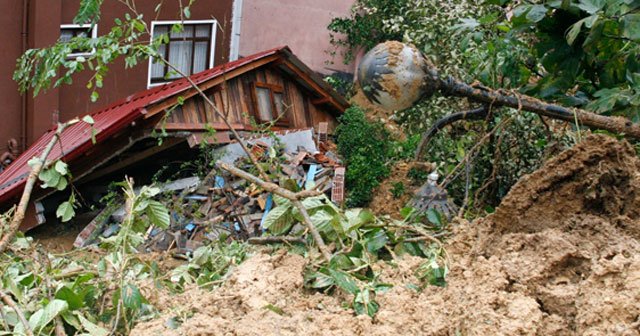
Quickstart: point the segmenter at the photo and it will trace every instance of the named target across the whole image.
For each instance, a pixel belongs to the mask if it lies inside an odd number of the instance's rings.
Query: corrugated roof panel
[[[187,79],[183,78],[167,84],[139,92],[131,96],[116,102],[94,113],[90,114],[94,120],[93,128],[96,133],[96,141],[103,141],[143,115],[144,108],[186,90],[191,87]],[[42,151],[55,135],[55,128],[45,133],[6,169],[0,175],[0,203],[4,202],[17,195],[23,188],[29,173],[30,168],[27,163],[31,158],[41,155]],[[56,145],[48,156],[49,161],[64,159],[71,160],[81,154],[86,148],[91,146],[91,126],[82,121],[67,128],[60,136],[60,146]],[[285,46],[272,49],[212,68],[190,76],[191,80],[198,84],[214,78],[239,67],[260,59],[289,49]]]

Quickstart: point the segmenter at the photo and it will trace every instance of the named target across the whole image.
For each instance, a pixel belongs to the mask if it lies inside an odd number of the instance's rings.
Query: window
[[[286,117],[286,111],[284,99],[284,91],[282,87],[278,85],[259,83],[253,83],[254,93],[254,101],[255,99],[254,107],[257,120],[260,123],[266,123],[277,119],[276,124],[285,126],[288,125],[288,121]]]
[[[213,61],[215,42],[215,34],[216,20],[207,20],[205,21],[185,21],[183,30],[179,32],[172,30],[172,25],[181,23],[178,21],[170,21],[152,22],[152,37],[156,38],[164,34],[168,35],[169,42],[161,46],[159,50],[160,54],[167,60],[185,74],[190,75],[213,67]],[[151,60],[149,67],[149,77],[148,86],[159,85],[180,78],[179,74],[167,65],[157,60]]]
[[[97,38],[97,25],[93,25],[93,27],[89,24],[80,25],[72,24],[61,25],[60,32],[60,42],[66,42],[70,41],[73,37],[86,37]],[[72,54],[67,55],[68,58],[72,58],[80,56],[84,56],[93,54],[96,50],[73,50]]]

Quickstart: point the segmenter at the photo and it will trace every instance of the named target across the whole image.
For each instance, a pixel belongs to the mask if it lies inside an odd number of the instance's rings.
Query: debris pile
[[[186,255],[209,241],[215,241],[229,238],[245,240],[262,234],[264,218],[275,205],[271,194],[260,189],[257,185],[219,170],[214,170],[201,180],[195,177],[178,180],[161,186],[164,195],[169,195],[162,200],[170,211],[171,223],[169,229],[150,228],[146,235],[146,240],[141,249],[146,252],[176,249],[176,255]],[[318,143],[317,148],[311,130],[305,130],[278,135],[272,138],[252,139],[248,144],[250,149],[272,181],[290,190],[305,190],[314,189],[326,194],[336,203],[341,203],[344,198],[344,168],[335,153],[335,144],[327,140]],[[102,238],[107,238],[117,232],[124,216],[124,206],[115,207],[111,206],[100,213],[79,235],[74,245],[80,247],[96,243]],[[257,174],[256,170],[248,158],[238,151],[239,144],[232,144],[215,150],[221,157],[221,161],[231,162],[240,169]]]
[[[416,271],[424,259],[406,256],[389,263],[379,262],[381,282],[395,284],[392,288],[378,296],[380,309],[373,320],[365,315],[355,316],[343,307],[345,299],[339,292],[331,296],[310,292],[303,287],[303,271],[307,262],[303,256],[267,251],[253,256],[238,267],[227,282],[215,290],[206,290],[195,287],[180,295],[150,297],[150,303],[162,308],[159,317],[137,325],[131,333],[138,335],[246,335],[265,334],[296,335],[391,335],[395,334],[444,335],[638,335],[640,328],[640,218],[636,205],[640,203],[640,161],[630,145],[605,136],[590,136],[574,147],[546,163],[541,169],[525,177],[512,189],[494,215],[471,222],[461,221],[454,226],[455,234],[445,245],[451,260],[446,287],[429,286],[420,291],[416,290]]]

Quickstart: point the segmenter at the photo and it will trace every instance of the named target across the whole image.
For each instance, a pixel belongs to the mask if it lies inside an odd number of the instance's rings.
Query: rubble
[[[262,223],[266,215],[275,205],[271,194],[263,191],[256,185],[224,172],[214,170],[201,180],[196,177],[188,178],[166,183],[160,187],[166,197],[162,201],[170,211],[171,224],[168,229],[150,228],[145,237],[146,241],[141,248],[141,252],[164,251],[175,249],[175,256],[184,256],[209,241],[229,239],[239,239],[244,240],[262,235],[263,231]],[[321,142],[315,141],[313,131],[309,130],[288,132],[271,137],[261,137],[248,140],[249,148],[258,159],[273,182],[292,190],[305,190],[316,189],[326,194],[339,205],[344,199],[344,177],[345,169],[335,153],[336,146],[328,140]],[[81,247],[100,242],[100,237],[106,238],[118,231],[118,225],[125,213],[124,206],[111,206],[102,211],[78,236],[73,246]],[[246,171],[256,170],[238,144],[231,144],[214,150],[223,162],[232,163],[237,167]]]

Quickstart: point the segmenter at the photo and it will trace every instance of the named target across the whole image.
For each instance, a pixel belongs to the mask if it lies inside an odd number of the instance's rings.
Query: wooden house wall
[[[289,122],[288,126],[275,127],[273,129],[317,127],[319,122],[329,122],[331,131],[336,125],[335,117],[321,106],[314,105],[310,102],[316,98],[310,92],[280,70],[273,67],[265,66],[243,74],[205,91],[205,93],[221,111],[228,115],[228,119],[237,130],[252,130],[251,126],[254,122],[256,113],[255,98],[252,84],[257,83],[276,85],[283,88],[284,93],[285,115]],[[157,127],[163,127],[167,130],[206,130],[207,125],[221,131],[227,129],[222,119],[218,117],[213,109],[205,103],[200,96],[196,95],[184,101],[183,106],[177,106],[168,111],[166,119]]]

